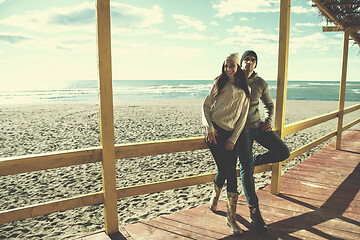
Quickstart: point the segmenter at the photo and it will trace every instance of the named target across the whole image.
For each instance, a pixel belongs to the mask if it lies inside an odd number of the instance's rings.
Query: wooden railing
[[[30,172],[71,166],[98,162],[102,161],[102,149],[99,147],[84,149],[32,155],[18,157],[0,158],[0,176],[4,176]],[[53,201],[15,209],[7,210],[0,212],[0,224],[11,222],[71,209],[96,204],[104,203],[103,191],[66,199]],[[115,155],[116,159],[121,159],[188,151],[191,151],[208,148],[203,137],[195,137],[193,138],[166,140],[140,143],[115,145]],[[212,182],[216,173],[206,174],[140,185],[123,188],[117,188],[117,199],[133,196],[163,191],[178,188],[207,183]],[[284,130],[285,135],[290,135],[294,133],[327,121],[337,118],[338,110],[330,113],[319,116],[287,125]],[[283,162],[284,163],[306,152],[312,148],[326,141],[335,136],[337,131],[336,130],[300,148],[293,151],[288,159]],[[267,171],[271,171],[271,164],[255,167],[254,173]],[[360,109],[360,104],[358,104],[344,109],[344,115]],[[343,131],[359,123],[360,123],[360,118],[349,123],[342,128]]]

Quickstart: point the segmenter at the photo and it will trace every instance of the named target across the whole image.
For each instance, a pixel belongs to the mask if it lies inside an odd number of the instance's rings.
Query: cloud
[[[0,41],[3,41],[12,44],[16,44],[25,41],[32,40],[32,38],[28,36],[22,35],[24,34],[10,33],[1,33],[0,31]]]
[[[219,45],[225,45],[234,46],[241,49],[248,48],[262,50],[266,52],[272,53],[277,50],[278,40],[278,34],[272,34],[266,33],[261,29],[256,29],[246,26],[236,26],[226,31],[232,36],[224,39],[214,44]]]
[[[17,27],[38,32],[54,33],[74,31],[89,32],[94,33],[96,29],[96,15],[94,2],[85,2],[79,5],[65,8],[53,8],[42,11],[36,10],[23,15],[13,15],[5,19],[0,20],[0,24],[15,27]],[[139,29],[137,30],[146,29],[163,22],[163,18],[162,9],[156,5],[150,9],[134,7],[134,6],[118,3],[111,3],[111,24],[114,29],[118,28]]]
[[[113,68],[113,79],[155,79],[159,80],[166,79],[204,79],[204,72],[209,72],[209,67],[205,64],[200,64],[200,67],[198,63],[204,60],[208,53],[208,51],[201,47],[189,47],[173,45],[153,44],[145,42],[139,43],[131,41],[124,41],[114,40],[113,43],[112,60]],[[139,66],[141,66],[141,71],[139,71]],[[128,64],[134,62],[137,64]],[[199,66],[195,68],[194,66]]]
[[[297,13],[299,14],[312,12],[315,11],[310,8],[305,8],[301,6],[291,6],[291,12],[293,13]]]
[[[0,24],[3,24],[9,26],[21,28],[38,32],[42,32],[51,33],[69,31],[75,31],[79,30],[84,31],[94,31],[96,27],[86,28],[83,27],[87,26],[94,25],[95,21],[95,11],[94,4],[87,2],[81,4],[73,7],[63,8],[53,8],[46,10],[42,11],[36,10],[28,13],[24,15],[13,15],[7,18],[0,20]]]
[[[206,27],[201,21],[197,20],[194,18],[188,16],[175,14],[173,15],[172,15],[175,20],[176,18],[177,23],[181,26],[178,28],[182,29],[186,29],[192,27],[199,31],[203,31],[207,28]]]
[[[324,25],[321,23],[296,23],[295,26],[311,27],[315,27],[322,26]]]
[[[117,27],[119,28],[113,28],[111,31],[112,35],[129,36],[141,36],[153,34],[163,34],[163,31],[160,30],[156,28],[144,28],[140,29],[134,28],[124,28],[126,27],[121,28]]]
[[[298,37],[291,37],[290,40],[290,49],[293,54],[299,50],[303,51],[301,52],[306,52],[310,53],[315,51],[313,50],[316,50],[316,52],[325,52],[331,50],[329,49],[337,48],[342,46],[340,40],[335,40],[328,37],[325,34],[321,33],[314,33],[314,34]]]
[[[279,10],[279,1],[273,0],[258,0],[246,1],[246,3],[243,2],[245,1],[231,0],[223,0],[225,1],[220,1],[219,4],[213,4],[213,8],[219,12],[215,15],[221,17],[222,17],[233,14],[233,13],[242,12],[254,13],[263,12],[278,12]]]
[[[216,45],[225,45],[234,46],[241,49],[248,48],[268,53],[276,53],[278,46],[279,38],[278,34],[270,34],[265,32],[261,29],[256,29],[246,26],[234,26],[236,27],[227,30],[227,31],[231,37],[229,37],[217,42]],[[315,51],[322,53],[328,51],[333,48],[341,47],[341,39],[333,39],[328,37],[322,33],[313,33],[315,34],[305,35],[301,34],[299,37],[295,36],[290,36],[290,49],[293,54],[299,51],[304,52],[308,52],[310,53]]]
[[[95,35],[78,34],[69,36],[57,36],[55,37],[49,36],[46,38],[34,36],[29,36],[19,33],[0,33],[0,41],[2,41],[12,45],[17,48],[44,50],[48,53],[58,51],[70,51],[74,53],[91,53],[96,52],[96,39]]]
[[[157,45],[144,42],[142,43],[138,43],[130,41],[125,41],[113,40],[112,49],[112,55],[114,59],[114,67],[117,61],[131,61],[135,60],[139,62],[143,62],[147,64],[157,64],[159,68],[162,65],[159,63],[164,63],[168,64],[178,62],[188,62],[193,61],[200,58],[206,54],[206,50],[202,48],[191,47],[171,46],[166,46],[159,44]]]
[[[173,39],[186,40],[208,40],[212,39],[213,40],[217,38],[213,37],[209,37],[202,35],[198,33],[188,33],[180,32],[176,34],[166,35],[165,38]]]
[[[81,25],[81,26],[94,23],[96,19],[95,13],[93,5],[88,3],[84,3],[84,4],[71,8],[65,8],[60,12],[57,11],[59,10],[53,10],[48,16],[47,23],[52,25],[71,26]]]
[[[55,49],[56,50],[61,50],[70,51],[74,53],[89,54],[96,52],[96,37],[93,35],[79,34],[75,36],[70,36],[58,37],[52,40],[55,44],[56,42]],[[52,48],[53,48],[53,45],[48,46]]]
[[[215,26],[219,26],[219,23],[215,21],[211,21],[210,24],[210,25]]]
[[[4,0],[0,0],[0,4],[4,3],[6,1]]]
[[[213,8],[218,12],[215,16],[222,17],[236,13],[255,13],[276,12],[280,12],[280,7],[279,0],[256,0],[248,1],[247,0],[245,4],[244,1],[232,0],[222,0],[217,4],[213,4]],[[307,13],[315,11],[310,5],[308,9],[301,6],[291,6],[291,12],[300,14],[303,13]]]
[[[162,13],[163,9],[157,5],[155,5],[150,9],[136,7],[120,3],[111,3],[111,13],[112,25],[113,27],[126,28],[136,29],[149,28],[164,21],[164,17]]]
[[[22,33],[0,33],[0,41],[5,42],[19,48],[24,48],[44,50],[50,52],[69,52],[83,54],[87,54],[96,52],[96,22],[95,7],[94,3],[85,2],[76,6],[65,8],[54,8],[42,11],[36,11],[28,12],[23,15],[14,15],[4,19],[0,20],[0,24],[4,24],[23,31],[30,30],[32,36],[28,36]],[[163,33],[154,26],[163,21],[162,9],[156,5],[151,8],[140,8],[118,3],[112,3],[111,8],[112,35],[142,35]],[[47,33],[45,38],[42,33]]]

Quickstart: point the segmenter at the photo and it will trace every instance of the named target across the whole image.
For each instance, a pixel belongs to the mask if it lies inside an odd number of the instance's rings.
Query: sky
[[[112,75],[114,80],[210,80],[219,75],[224,58],[230,53],[237,52],[241,53],[250,49],[258,53],[258,65],[255,70],[266,80],[277,80],[278,41],[280,1],[276,0],[130,0],[113,0],[111,5],[112,61]],[[25,86],[37,82],[49,82],[69,80],[98,80],[95,1],[77,0],[0,0],[0,77],[1,85]],[[288,80],[306,80],[339,81],[341,76],[343,32],[322,32],[322,26],[326,25],[325,19],[319,16],[316,8],[312,7],[312,2],[304,0],[292,0],[291,6]],[[347,77],[348,81],[360,81],[360,48],[350,40]]]

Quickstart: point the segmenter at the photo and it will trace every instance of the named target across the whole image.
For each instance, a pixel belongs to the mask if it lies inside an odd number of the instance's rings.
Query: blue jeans
[[[253,174],[253,165],[261,165],[263,164],[280,162],[288,158],[290,154],[290,152],[288,148],[279,136],[275,132],[271,131],[266,132],[260,129],[262,128],[255,128],[253,129],[244,129],[241,134],[238,140],[237,144],[239,149],[240,169],[240,174],[243,187],[247,202],[251,206],[258,207],[258,198],[256,194],[254,181]],[[260,144],[268,150],[265,154],[257,155],[254,159],[252,154],[253,144],[254,140]]]
[[[214,126],[217,131],[218,135],[216,138],[217,144],[207,142],[208,145],[216,163],[218,170],[214,181],[216,185],[221,189],[227,179],[227,192],[237,192],[237,181],[236,168],[237,158],[238,154],[236,145],[234,149],[229,151],[225,149],[225,143],[231,135],[233,131],[227,131],[214,124]]]

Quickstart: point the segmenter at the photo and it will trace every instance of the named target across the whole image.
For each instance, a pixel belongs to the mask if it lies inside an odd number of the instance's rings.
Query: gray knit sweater
[[[261,99],[265,106],[266,110],[266,115],[264,121],[271,123],[273,119],[274,111],[274,105],[270,93],[268,85],[265,81],[254,72],[250,78],[248,79],[251,90],[250,104],[249,111],[246,123],[245,128],[257,128],[261,126],[262,121],[260,116],[259,105],[259,100]]]
[[[234,85],[231,79],[224,87],[219,95],[214,99],[214,85],[207,96],[204,101],[202,111],[202,121],[207,133],[214,131],[213,121],[217,125],[225,130],[229,131],[233,131],[232,135],[228,140],[235,144],[241,132],[245,125],[246,120],[249,106],[249,98],[247,98],[245,92],[241,89],[234,86]]]

